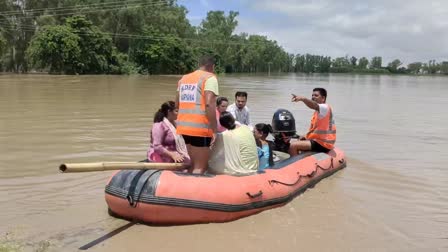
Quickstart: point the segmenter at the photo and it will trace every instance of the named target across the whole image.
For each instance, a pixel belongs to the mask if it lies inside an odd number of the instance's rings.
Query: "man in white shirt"
[[[237,122],[248,126],[252,129],[253,128],[251,124],[249,113],[250,111],[249,109],[246,105],[247,101],[247,92],[238,91],[235,95],[235,103],[228,106],[227,111],[231,113]]]

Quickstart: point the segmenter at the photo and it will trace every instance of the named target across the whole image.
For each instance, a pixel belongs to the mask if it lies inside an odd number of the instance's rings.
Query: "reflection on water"
[[[338,127],[338,146],[345,150],[350,162],[347,168],[322,182],[284,207],[272,210],[231,223],[174,227],[153,227],[137,225],[91,249],[101,251],[141,250],[150,246],[162,251],[215,249],[241,251],[294,250],[301,248],[316,250],[357,250],[369,248],[375,250],[442,250],[448,247],[448,173],[446,169],[448,140],[446,108],[448,104],[448,78],[428,77],[349,75],[288,75],[268,76],[229,75],[220,77],[220,93],[232,99],[236,90],[249,92],[248,102],[254,123],[271,121],[272,115],[277,108],[284,108],[293,112],[299,134],[307,130],[312,111],[302,104],[290,104],[290,94],[309,96],[315,86],[325,87],[329,91],[328,102],[333,106]],[[110,173],[71,174],[57,174],[57,166],[63,162],[138,161],[145,157],[152,117],[161,103],[174,98],[178,77],[110,76],[90,76],[0,75],[0,224],[0,242],[6,233],[22,246],[32,248],[47,240],[54,251],[71,251],[127,223],[108,216],[103,197],[105,183]],[[200,238],[201,242],[191,242]]]

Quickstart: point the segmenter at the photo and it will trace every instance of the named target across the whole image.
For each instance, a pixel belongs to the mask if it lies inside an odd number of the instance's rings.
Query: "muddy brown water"
[[[329,90],[328,103],[333,106],[338,130],[337,145],[345,151],[348,158],[347,168],[324,180],[285,206],[229,223],[163,227],[135,225],[89,249],[93,251],[293,251],[303,250],[322,251],[446,251],[448,247],[448,118],[446,111],[448,104],[448,78],[434,77],[350,75],[228,75],[219,77],[221,94],[232,98],[235,91],[242,90],[249,92],[248,104],[253,122],[270,122],[276,108],[287,108],[295,115],[298,132],[306,132],[312,112],[302,104],[290,104],[290,94],[310,96],[313,87],[320,86]],[[111,172],[76,174],[59,174],[57,168],[62,162],[136,161],[144,159],[148,144],[148,135],[154,113],[163,102],[174,98],[178,76],[145,77],[141,76],[60,76],[38,75],[0,75],[0,244],[12,244],[24,251],[72,251],[127,224],[128,222],[108,216],[104,197],[104,185]]]

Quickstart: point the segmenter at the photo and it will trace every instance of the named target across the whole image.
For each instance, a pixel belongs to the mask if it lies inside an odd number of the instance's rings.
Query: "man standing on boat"
[[[292,156],[298,155],[302,151],[327,152],[334,148],[334,144],[336,140],[336,126],[334,121],[332,108],[327,103],[326,105],[327,91],[323,88],[315,88],[313,91],[311,100],[301,96],[292,95],[292,102],[297,102],[301,101],[311,109],[315,110],[315,111],[311,120],[311,124],[308,132],[305,137],[301,137],[298,141],[291,142],[289,150],[289,154]]]
[[[201,174],[206,171],[210,150],[210,146],[214,140],[217,128],[216,109],[216,98],[219,94],[218,83],[216,76],[214,74],[215,61],[213,56],[203,56],[199,62],[199,69],[189,74],[185,75],[179,80],[176,99],[176,106],[179,110],[177,120],[177,134],[182,135],[185,141],[191,161],[191,166],[188,172]]]
[[[249,114],[250,110],[249,109],[246,105],[247,101],[247,92],[238,91],[235,95],[235,103],[229,106],[228,105],[227,111],[231,113],[237,122],[248,126],[252,129],[253,127],[250,120]]]

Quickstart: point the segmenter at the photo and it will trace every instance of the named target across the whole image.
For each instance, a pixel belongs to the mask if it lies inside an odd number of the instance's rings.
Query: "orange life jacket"
[[[308,132],[305,139],[314,140],[322,146],[328,149],[333,149],[336,141],[336,126],[333,117],[332,109],[329,105],[329,110],[324,118],[319,118],[319,112],[315,111],[312,118],[310,127]]]
[[[183,76],[178,82],[179,96],[179,108],[177,120],[177,134],[182,135],[205,137],[213,137],[213,131],[210,127],[209,121],[206,115],[205,92],[205,82],[215,74],[201,70],[198,70],[194,72]]]

